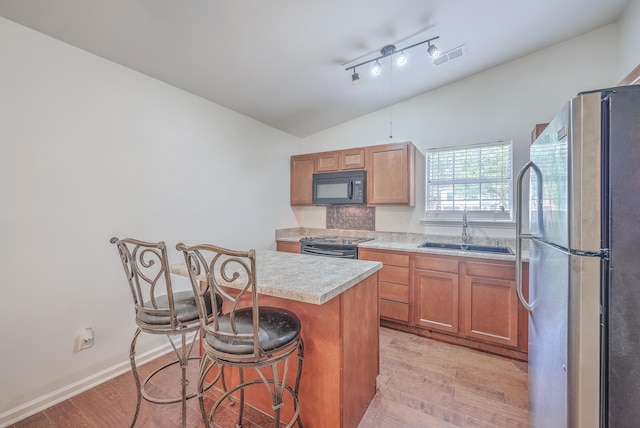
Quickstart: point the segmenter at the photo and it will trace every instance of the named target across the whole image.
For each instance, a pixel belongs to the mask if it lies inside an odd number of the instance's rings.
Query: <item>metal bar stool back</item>
[[[131,239],[119,239],[114,237],[109,241],[117,247],[134,303],[137,328],[131,342],[129,358],[137,389],[137,403],[131,427],[135,425],[139,412],[142,398],[152,403],[161,404],[182,402],[182,426],[186,427],[186,401],[196,396],[198,391],[187,393],[187,371],[190,360],[202,360],[197,351],[195,356],[190,355],[197,340],[200,327],[200,312],[192,290],[173,292],[165,243],[161,242],[154,243]],[[141,332],[158,335],[166,335],[176,356],[175,360],[156,369],[141,382],[136,361],[136,342]],[[146,389],[152,378],[177,364],[181,367],[180,396],[167,398],[149,395]],[[211,302],[216,302],[216,309],[220,311],[221,301],[214,299],[203,299],[203,314],[210,318],[213,313]]]
[[[240,402],[236,427],[242,426],[245,399],[245,388],[254,385],[264,385],[270,394],[274,427],[280,427],[281,407],[285,404],[283,399],[286,393],[293,404],[292,417],[286,426],[290,427],[297,423],[301,427],[298,393],[303,357],[303,343],[300,335],[301,327],[300,320],[294,313],[282,308],[259,306],[256,285],[256,256],[254,250],[236,251],[205,244],[190,247],[179,243],[176,248],[183,252],[194,292],[199,297],[198,309],[204,312],[206,300],[217,294],[223,301],[223,314],[215,314],[209,319],[201,316],[203,335],[202,341],[207,360],[203,360],[198,390],[202,391],[204,379],[208,370],[216,364],[220,370],[227,365],[238,369],[238,384],[232,386],[218,398],[207,417],[202,396],[200,402],[203,416],[209,425],[215,421],[215,413],[221,403],[237,392]],[[289,368],[289,356],[297,352],[298,363],[293,386],[287,384],[287,372]],[[245,379],[245,369],[254,369],[257,374],[253,379]]]

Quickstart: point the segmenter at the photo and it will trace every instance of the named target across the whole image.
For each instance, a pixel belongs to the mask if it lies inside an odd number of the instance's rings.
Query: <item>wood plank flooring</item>
[[[424,338],[407,333],[381,328],[380,341],[380,371],[378,392],[360,423],[359,428],[460,427],[524,428],[529,427],[527,405],[527,367],[526,363]],[[127,373],[80,394],[15,424],[11,428],[110,427],[128,427],[135,408],[135,387],[132,374]],[[180,404],[154,405],[143,401],[136,427],[177,427],[181,425]],[[187,426],[192,427],[203,427],[197,400],[192,398],[187,405]],[[270,426],[268,417],[255,410],[246,413],[246,428]],[[222,409],[218,427],[235,426],[235,406]],[[144,365],[140,371],[147,374],[168,360],[164,357]],[[213,404],[213,398],[207,398],[207,409]],[[208,396],[216,396],[212,391]]]
[[[412,427],[515,427],[529,427],[527,380],[527,363],[510,359],[393,330],[381,328],[380,343],[380,374],[378,392],[360,423],[360,428],[371,427],[407,428]]]

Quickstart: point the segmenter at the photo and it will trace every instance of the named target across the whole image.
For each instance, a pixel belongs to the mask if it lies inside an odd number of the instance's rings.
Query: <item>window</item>
[[[462,210],[472,211],[477,218],[500,220],[507,220],[511,219],[512,195],[512,142],[499,142],[472,146],[429,150],[426,155],[426,219],[454,217],[454,211],[456,219]]]

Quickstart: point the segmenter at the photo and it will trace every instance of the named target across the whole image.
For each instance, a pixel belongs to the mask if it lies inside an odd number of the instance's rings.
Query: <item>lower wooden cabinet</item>
[[[380,272],[380,316],[382,325],[434,338],[520,359],[527,359],[527,334],[528,313],[519,303],[515,289],[515,263],[511,261],[458,257],[360,248],[359,259],[381,261],[384,265]],[[525,263],[523,273],[523,289],[527,296],[528,267]]]
[[[359,259],[366,260],[379,261],[383,263],[383,267],[380,271],[379,279],[380,283],[380,316],[383,318],[405,322],[409,322],[410,281],[410,255],[404,254],[375,251],[371,251],[364,249],[359,249]]]
[[[515,265],[500,265],[493,263],[467,262],[465,266],[464,284],[462,290],[466,315],[464,326],[464,332],[466,336],[498,344],[514,347],[518,347],[518,317],[519,303],[515,289]]]
[[[299,242],[289,241],[278,241],[276,242],[277,246],[277,251],[284,252],[297,253],[301,253],[301,245]]]
[[[414,321],[416,325],[450,333],[459,333],[459,289],[458,266],[457,260],[439,259],[415,256],[414,289],[414,298],[412,302],[415,307],[414,315]]]

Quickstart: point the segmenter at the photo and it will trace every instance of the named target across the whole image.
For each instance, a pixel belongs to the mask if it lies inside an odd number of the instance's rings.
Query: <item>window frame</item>
[[[424,218],[420,223],[427,224],[434,224],[450,222],[460,222],[462,215],[462,210],[428,210],[429,202],[429,165],[430,155],[437,152],[456,151],[463,151],[485,147],[500,146],[510,146],[510,177],[502,179],[508,186],[509,209],[504,211],[496,210],[467,210],[467,215],[468,219],[473,219],[475,223],[481,223],[486,226],[513,223],[515,214],[514,205],[514,146],[512,140],[506,140],[469,145],[438,147],[427,150],[425,156],[425,187]],[[479,178],[462,180],[458,183],[479,183],[483,180]]]

